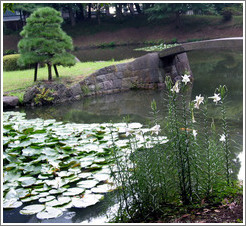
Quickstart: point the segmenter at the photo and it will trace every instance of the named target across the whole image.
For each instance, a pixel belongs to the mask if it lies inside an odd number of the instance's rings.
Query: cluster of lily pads
[[[157,45],[145,47],[134,49],[136,51],[148,51],[152,52],[153,51],[161,51],[165,49],[174,47],[180,45],[178,44],[166,44],[162,43],[159,45]]]
[[[106,193],[115,189],[111,175],[114,164],[112,156],[113,147],[117,146],[122,155],[130,150],[129,144],[129,140],[125,138],[127,133],[135,134],[136,143],[140,147],[149,143],[153,143],[153,138],[150,142],[151,133],[151,129],[144,129],[140,123],[132,123],[128,124],[124,123],[82,124],[57,122],[56,120],[31,119],[27,120],[24,113],[16,112],[4,112],[3,115],[3,183],[3,208],[10,209],[25,206],[20,210],[20,214],[27,215],[36,214],[37,219],[44,219],[55,218],[61,216],[65,210],[72,207],[83,208],[93,205],[101,201]],[[150,131],[149,137],[140,135]]]

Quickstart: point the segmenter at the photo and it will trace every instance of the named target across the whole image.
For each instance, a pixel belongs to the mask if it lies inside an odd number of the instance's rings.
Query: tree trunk
[[[72,28],[74,26],[75,26],[76,23],[73,10],[72,6],[70,6],[68,7],[69,15],[69,16]]]
[[[106,13],[107,16],[110,16],[111,15],[109,10],[109,6],[107,5],[105,5]]]
[[[131,15],[134,15],[134,8],[133,5],[134,7],[133,3],[129,3],[128,5]]]
[[[137,14],[141,14],[141,10],[139,4],[135,4],[137,12],[139,13]]]
[[[84,14],[84,7],[83,3],[77,3],[78,8],[79,6],[80,12],[77,17],[79,19],[77,20],[83,21],[85,17]]]
[[[38,81],[37,80],[37,75],[38,67],[38,63],[35,64],[34,78],[34,82]]]
[[[51,81],[52,79],[52,64],[51,63],[47,63],[48,69],[48,80]]]
[[[176,28],[180,28],[181,27],[181,23],[180,12],[176,12],[176,19],[175,17]]]
[[[121,18],[122,16],[122,4],[115,4],[116,10],[116,17]]]
[[[89,3],[88,6],[88,14],[87,18],[90,19],[91,19],[91,11],[92,3]]]
[[[23,13],[21,9],[20,11],[20,18],[22,27],[23,29],[24,24],[23,17]]]
[[[56,77],[59,77],[59,72],[58,74],[57,66],[54,64],[53,66],[55,71]]]
[[[23,12],[23,23],[25,26],[26,22],[26,16],[27,16],[25,12]]]
[[[100,3],[97,3],[97,18],[99,26],[101,23],[100,14],[100,10],[101,8]]]

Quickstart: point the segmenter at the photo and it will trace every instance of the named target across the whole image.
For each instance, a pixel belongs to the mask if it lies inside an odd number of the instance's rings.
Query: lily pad
[[[36,149],[31,148],[29,147],[25,148],[22,150],[22,155],[25,156],[32,156],[38,154]]]
[[[91,165],[92,165],[93,161],[82,161],[80,164],[82,168],[85,168]]]
[[[105,164],[107,160],[104,158],[98,158],[94,160],[94,163],[104,163]]]
[[[56,189],[53,189],[48,192],[51,194],[58,194],[62,193],[68,189],[65,188],[60,188]]]
[[[109,179],[110,177],[110,175],[108,174],[100,173],[96,173],[98,174],[93,174],[93,176],[96,180],[100,181],[104,181]]]
[[[45,198],[41,198],[40,197],[39,202],[44,203],[42,202],[47,202],[51,201],[55,199],[55,196],[46,196]]]
[[[92,173],[83,172],[77,175],[79,178],[85,179],[88,178],[92,176]]]
[[[62,215],[63,213],[63,211],[59,209],[48,206],[44,209],[46,210],[40,211],[42,212],[37,213],[36,217],[39,219],[47,219],[56,218]]]
[[[14,188],[12,188],[6,193],[5,198],[6,200],[10,200],[14,199],[18,200],[19,197],[18,194]]]
[[[38,195],[35,195],[31,196],[21,199],[22,202],[30,202],[36,200],[40,198]]]
[[[53,180],[47,180],[45,181],[47,185],[52,186],[52,188],[56,188],[57,189],[67,184],[67,180],[61,178],[61,177],[57,177]]]
[[[35,184],[36,180],[34,177],[22,177],[17,180],[20,181],[22,186],[24,187],[28,187],[34,184]]]
[[[46,176],[40,174],[39,176],[38,174],[38,178],[44,180],[49,178],[50,177]]]
[[[74,207],[79,208],[85,208],[89,206],[95,205],[97,203],[104,197],[103,195],[95,194],[87,194],[82,198],[77,198],[79,197],[72,198],[72,205],[73,203]]]
[[[19,207],[23,204],[21,201],[17,201],[19,200],[12,198],[14,199],[7,199],[6,201],[6,198],[3,202],[3,208],[6,209],[18,208]]]
[[[74,187],[76,188],[71,188],[67,189],[67,191],[63,193],[63,196],[74,196],[82,193],[86,190],[84,188],[80,188]]]
[[[113,190],[113,187],[109,184],[105,184],[101,185],[98,185],[98,186],[91,189],[92,192],[95,193],[106,193]]]
[[[73,174],[73,172],[61,171],[56,174],[60,177],[67,177]]]
[[[45,205],[35,204],[37,205],[33,205],[25,206],[21,211],[20,209],[20,214],[25,215],[32,215],[37,213],[40,212],[45,209]]]
[[[56,207],[57,206],[61,206],[70,202],[71,200],[71,198],[69,197],[58,197],[56,201],[56,199],[48,202],[46,202],[47,207],[48,206],[52,206]]]
[[[5,172],[4,173],[4,181],[13,181],[18,180],[21,176],[21,174],[17,172],[7,171]]]
[[[78,181],[77,186],[80,187],[88,189],[93,187],[99,183],[97,180],[86,180],[84,181],[79,182]]]
[[[24,198],[31,193],[30,189],[26,189],[21,188],[17,189],[16,190],[17,194],[19,198]]]

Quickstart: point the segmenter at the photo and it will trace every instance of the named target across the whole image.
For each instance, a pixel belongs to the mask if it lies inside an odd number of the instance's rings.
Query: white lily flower
[[[197,133],[197,130],[193,130],[193,135],[196,140]]]
[[[186,86],[189,81],[190,83],[190,77],[189,79],[190,75],[184,74],[185,75],[180,77],[182,77],[182,82],[186,83],[185,84]]]
[[[198,109],[199,109],[199,106],[202,102],[203,104],[204,99],[205,98],[201,96],[201,93],[198,97],[197,95],[195,101],[194,99],[195,104],[194,107]]]
[[[180,91],[179,86],[179,82],[181,81],[177,80],[175,84],[171,90],[173,92],[179,93],[179,89]]]
[[[161,130],[160,127],[160,125],[155,125],[155,126],[150,129],[150,131],[151,131],[153,135],[154,132],[157,136],[158,134]]]
[[[213,103],[214,102],[217,104],[221,99],[220,94],[218,94],[214,93],[214,96],[210,97],[207,98],[213,99]]]
[[[222,142],[225,142],[226,141],[226,137],[223,133],[220,138],[221,143]]]

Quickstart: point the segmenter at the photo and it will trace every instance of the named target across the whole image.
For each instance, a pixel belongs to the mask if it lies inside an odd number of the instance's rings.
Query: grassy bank
[[[72,67],[65,67],[59,66],[58,69],[60,75],[59,79],[55,77],[55,72],[53,71],[54,80],[64,83],[68,84],[72,84],[78,82],[97,70],[104,67],[116,64],[128,62],[133,59],[127,59],[129,60],[115,61],[111,61],[89,62],[81,62]],[[34,85],[33,78],[34,80],[34,69],[28,69],[30,70],[12,71],[3,71],[3,92],[6,93],[6,92],[17,96],[21,93],[28,87]],[[48,76],[48,71],[46,67],[38,69],[38,81],[43,80],[47,80]]]

